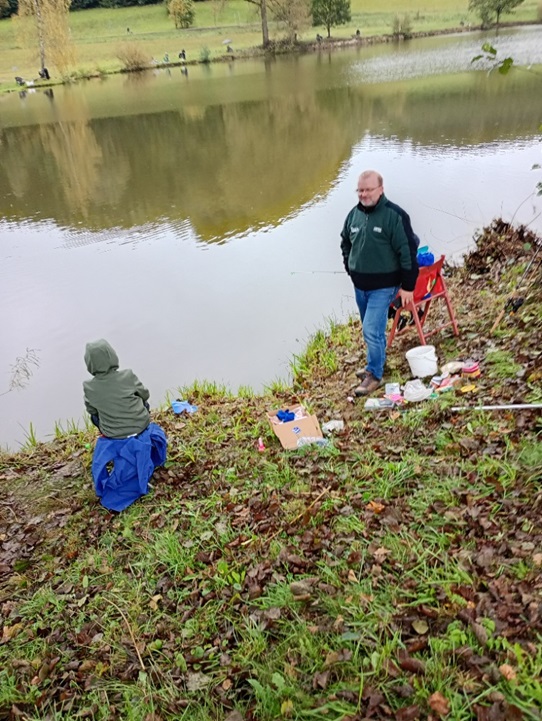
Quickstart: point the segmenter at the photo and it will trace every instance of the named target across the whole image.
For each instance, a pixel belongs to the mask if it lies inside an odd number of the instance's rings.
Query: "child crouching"
[[[137,435],[146,429],[150,422],[148,399],[151,395],[131,369],[119,370],[119,360],[116,352],[106,340],[102,339],[87,343],[85,353],[85,362],[88,370],[94,378],[84,382],[84,402],[92,421],[105,437],[118,439]]]
[[[117,354],[107,341],[102,339],[87,344],[85,354],[87,369],[94,377],[84,383],[84,403],[93,423],[99,428],[102,435],[98,437],[94,451],[92,463],[92,472],[95,490],[103,506],[114,511],[122,511],[143,495],[148,492],[150,479],[156,467],[163,465],[166,459],[167,441],[164,431],[155,423],[150,423],[149,404],[149,392],[130,369],[118,370],[119,362]]]

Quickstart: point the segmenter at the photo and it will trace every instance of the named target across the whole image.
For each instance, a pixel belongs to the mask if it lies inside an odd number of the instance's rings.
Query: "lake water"
[[[0,444],[18,447],[31,421],[40,439],[50,437],[56,420],[82,419],[83,352],[86,341],[105,336],[118,351],[122,367],[132,367],[151,391],[153,405],[163,403],[167,391],[201,378],[259,389],[276,378],[287,378],[291,354],[301,352],[309,335],[331,318],[343,319],[355,310],[350,283],[342,271],[338,237],[346,214],[356,201],[356,175],[369,166],[383,173],[387,195],[410,213],[415,230],[435,253],[458,259],[472,244],[473,232],[499,215],[542,229],[539,203],[534,192],[541,173],[530,169],[542,160],[538,131],[542,77],[521,68],[505,77],[474,69],[470,62],[487,36],[464,34],[375,47],[190,68],[187,76],[176,68],[33,92],[0,96]],[[499,52],[527,65],[542,63],[542,29],[534,27],[490,37]],[[37,357],[24,388],[8,391],[16,369],[29,350]]]

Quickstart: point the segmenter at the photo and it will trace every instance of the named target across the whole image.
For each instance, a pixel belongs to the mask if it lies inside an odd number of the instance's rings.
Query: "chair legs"
[[[421,345],[426,345],[425,336],[423,330],[423,325],[428,312],[428,307],[431,301],[429,299],[426,303],[426,307],[422,316],[421,320],[418,314],[415,303],[408,304],[412,307],[412,312],[414,321]]]
[[[445,301],[451,321],[455,337],[459,335],[459,331],[457,322],[447,293],[447,291],[444,296]]]
[[[452,326],[454,335],[458,337],[459,333],[457,322],[446,290],[444,286],[444,291],[435,296],[429,298],[415,303],[412,302],[396,310],[391,330],[388,337],[387,347],[390,347],[396,334],[403,332],[406,328],[398,330],[398,326],[402,312],[409,312],[412,314],[413,322],[420,340],[421,345],[427,345],[427,337],[447,327]],[[432,303],[439,298],[443,298],[451,321],[433,330],[426,334],[423,329]],[[419,316],[418,311],[423,305],[423,312]]]

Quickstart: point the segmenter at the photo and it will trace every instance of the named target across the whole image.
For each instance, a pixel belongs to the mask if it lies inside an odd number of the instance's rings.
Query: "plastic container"
[[[414,377],[422,378],[436,375],[438,370],[437,358],[434,346],[429,345],[415,347],[406,352],[406,358],[409,364],[411,372]]]
[[[322,425],[322,429],[323,433],[327,435],[332,433],[336,431],[340,431],[344,430],[344,420],[332,420],[327,422]]]
[[[400,384],[395,382],[393,383],[386,383],[385,386],[385,394],[386,396],[395,395],[399,395],[401,392]]]
[[[429,266],[435,263],[434,254],[430,252],[428,246],[424,246],[418,250],[417,255],[418,264],[420,267],[425,266]]]

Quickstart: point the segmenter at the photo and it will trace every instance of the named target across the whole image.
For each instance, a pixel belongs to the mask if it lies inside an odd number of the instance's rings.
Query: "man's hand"
[[[413,301],[413,291],[406,291],[400,288],[399,295],[401,299],[401,303],[403,307],[407,305],[408,303]]]

